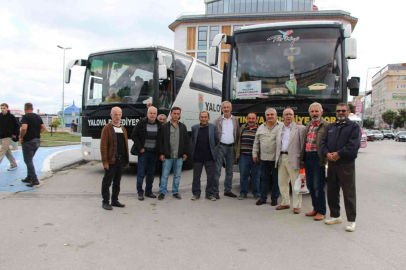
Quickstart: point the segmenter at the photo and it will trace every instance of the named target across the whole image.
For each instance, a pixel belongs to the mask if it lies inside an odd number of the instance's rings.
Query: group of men
[[[28,185],[26,186],[32,187],[40,184],[39,180],[36,173],[33,161],[34,156],[40,145],[40,133],[46,131],[46,128],[40,116],[34,113],[34,109],[32,103],[26,103],[24,106],[25,115],[21,118],[21,128],[20,123],[14,115],[10,113],[8,104],[2,102],[1,106],[0,123],[0,164],[5,156],[6,156],[10,163],[10,167],[7,171],[13,171],[18,169],[17,163],[10,149],[12,142],[21,142],[24,161],[27,167],[27,178],[20,180]]]
[[[269,182],[271,185],[271,205],[276,206],[276,210],[293,209],[293,214],[300,214],[302,205],[302,195],[292,192],[292,206],[290,200],[290,184],[294,187],[301,169],[305,168],[307,185],[312,199],[313,210],[305,215],[320,221],[326,218],[325,167],[328,162],[327,195],[331,218],[324,221],[329,225],[341,223],[340,210],[340,186],[343,190],[344,199],[348,222],[347,231],[354,231],[356,214],[355,177],[355,161],[360,144],[361,132],[358,124],[348,119],[350,111],[347,104],[341,103],[336,106],[337,123],[330,124],[322,118],[323,110],[322,105],[318,103],[310,104],[309,111],[312,120],[305,126],[295,123],[294,111],[288,108],[283,111],[283,122],[279,122],[276,109],[268,108],[265,112],[266,122],[258,127],[256,113],[248,113],[247,123],[240,127],[238,119],[231,114],[232,104],[226,100],[221,106],[222,114],[211,124],[209,112],[203,110],[199,115],[200,124],[193,125],[190,146],[186,126],[180,122],[181,111],[180,107],[173,107],[170,112],[170,121],[157,118],[157,109],[152,106],[148,108],[147,117],[140,120],[136,125],[131,136],[134,143],[130,153],[138,156],[137,188],[139,201],[143,201],[145,197],[153,198],[157,197],[152,191],[155,169],[158,162],[162,163],[158,200],[163,200],[167,194],[167,185],[170,172],[173,168],[172,196],[180,200],[179,187],[183,162],[189,157],[193,162],[192,200],[198,200],[201,195],[201,175],[204,166],[207,176],[207,183],[205,191],[205,198],[211,201],[219,200],[219,182],[223,165],[225,169],[224,196],[237,197],[240,201],[248,197],[248,179],[251,178],[253,196],[258,199],[256,205],[265,205],[268,197]],[[118,200],[122,170],[128,164],[129,156],[127,131],[120,125],[121,109],[115,106],[111,112],[112,122],[103,129],[101,139],[102,160],[105,171],[102,187],[103,209],[112,210],[112,206],[125,207]],[[240,169],[240,192],[238,196],[232,192],[233,166],[237,162]],[[111,205],[109,189],[113,182]],[[145,193],[143,189],[144,177],[146,180]],[[278,206],[279,195],[281,200]]]

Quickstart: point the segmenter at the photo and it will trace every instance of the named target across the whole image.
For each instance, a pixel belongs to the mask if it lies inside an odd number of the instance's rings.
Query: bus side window
[[[213,87],[213,93],[216,95],[221,96],[222,94],[222,74],[219,72],[213,69],[212,69]]]
[[[180,56],[176,54],[175,55],[175,84],[176,82],[175,97],[179,92],[181,87],[186,77],[192,62],[192,60],[185,57]]]
[[[159,108],[162,109],[170,109],[170,108],[172,104],[172,94],[171,96],[172,89],[170,77],[170,71],[168,71],[168,74],[167,79],[161,80],[160,79],[159,86]]]
[[[190,84],[190,88],[193,89],[202,91],[210,93],[213,93],[213,83],[212,79],[211,68],[208,67],[198,62],[195,67]]]

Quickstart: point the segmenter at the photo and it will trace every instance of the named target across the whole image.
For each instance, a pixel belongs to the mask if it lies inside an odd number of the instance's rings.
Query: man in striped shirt
[[[247,124],[245,124],[241,127],[239,139],[237,147],[236,162],[239,161],[240,173],[240,184],[241,190],[238,199],[242,200],[247,197],[248,191],[248,177],[251,176],[252,182],[252,192],[255,198],[260,198],[260,167],[259,163],[254,163],[252,156],[252,151],[256,133],[258,128],[257,123],[257,117],[256,113],[252,112],[247,115]]]

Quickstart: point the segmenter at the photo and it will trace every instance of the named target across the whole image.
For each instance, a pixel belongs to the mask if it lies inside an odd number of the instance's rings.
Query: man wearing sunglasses
[[[324,222],[328,225],[343,223],[340,214],[340,186],[343,191],[346,214],[349,223],[345,230],[351,232],[355,231],[356,207],[355,169],[355,160],[357,157],[358,149],[360,148],[361,132],[359,125],[355,122],[348,119],[350,112],[348,104],[344,103],[339,103],[336,107],[337,122],[330,125],[326,134],[321,143],[321,151],[323,155],[327,157],[328,161],[327,195],[331,218]]]

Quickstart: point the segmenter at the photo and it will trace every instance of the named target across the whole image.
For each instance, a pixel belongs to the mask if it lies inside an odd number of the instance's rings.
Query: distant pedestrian
[[[324,219],[326,214],[325,175],[325,166],[327,163],[327,158],[321,152],[321,142],[328,129],[330,123],[326,121],[322,118],[323,110],[321,103],[312,103],[309,108],[309,112],[311,119],[306,126],[305,131],[306,141],[305,139],[302,155],[302,160],[304,162],[306,177],[306,181],[312,200],[313,210],[304,215],[314,217],[314,220],[319,221]]]
[[[11,146],[13,140],[16,142],[20,131],[20,127],[18,122],[14,115],[9,112],[8,108],[8,104],[2,102],[1,106],[0,123],[0,165],[5,155],[10,162],[10,166],[7,171],[12,171],[17,169],[17,164],[10,149],[10,144]]]
[[[257,117],[256,113],[252,112],[247,115],[247,123],[240,128],[239,139],[237,143],[236,152],[235,162],[239,164],[240,174],[240,194],[237,199],[242,200],[247,198],[248,192],[248,178],[251,177],[252,183],[252,193],[256,199],[260,199],[260,165],[258,161],[254,163],[253,156],[253,147],[255,139],[256,134],[258,129],[257,122]]]
[[[156,198],[156,195],[152,192],[155,170],[158,158],[158,130],[162,126],[161,122],[157,121],[157,107],[150,106],[147,113],[147,117],[140,119],[134,128],[131,137],[134,143],[132,150],[132,154],[138,155],[137,180],[137,184],[138,200],[144,200],[144,191],[142,187],[144,179],[145,175],[146,177],[145,197]]]
[[[283,111],[284,124],[279,131],[277,142],[277,148],[276,157],[278,168],[278,179],[280,191],[282,197],[282,201],[280,205],[276,207],[276,210],[290,209],[289,183],[291,182],[292,188],[295,186],[295,182],[299,176],[301,160],[301,154],[305,139],[304,130],[306,126],[298,125],[294,122],[294,113],[292,109],[288,108]],[[293,214],[299,214],[301,210],[302,198],[302,194],[299,195],[292,191],[293,207]]]
[[[102,162],[105,171],[102,183],[102,187],[101,191],[103,199],[102,207],[106,210],[113,210],[112,206],[119,207],[125,207],[125,205],[119,202],[118,198],[120,191],[120,184],[122,175],[125,167],[129,167],[129,161],[128,138],[126,129],[120,123],[122,116],[122,110],[118,107],[112,107],[110,116],[113,120],[103,128],[101,135],[100,147]],[[110,203],[110,186],[112,186],[111,206]]]
[[[165,124],[167,122],[167,118],[165,114],[159,114],[161,115],[157,115],[159,116],[157,117],[159,122],[163,124]]]
[[[167,193],[167,185],[170,172],[173,167],[173,178],[172,193],[174,198],[181,199],[179,192],[179,185],[181,177],[181,173],[183,162],[186,160],[189,153],[189,138],[186,126],[179,121],[181,114],[181,109],[178,107],[172,107],[170,112],[171,116],[171,120],[163,125],[160,129],[158,137],[159,139],[159,149],[160,159],[163,163],[163,169],[158,199],[163,200]]]
[[[218,148],[217,146],[216,163],[215,184],[214,191],[216,199],[220,199],[219,192],[219,181],[221,176],[221,172],[224,161],[225,161],[225,170],[226,172],[224,186],[224,196],[233,197],[238,197],[232,191],[233,167],[235,159],[237,143],[239,139],[239,121],[236,117],[231,114],[232,106],[229,101],[223,101],[221,107],[223,115],[219,116],[214,122],[218,129],[218,134],[220,141]]]
[[[33,161],[34,156],[36,152],[40,146],[40,133],[46,131],[46,128],[42,121],[41,117],[34,113],[33,112],[34,109],[32,103],[26,103],[24,106],[25,115],[22,117],[21,124],[22,124],[20,132],[20,141],[22,145],[22,149],[24,161],[27,167],[27,177],[21,181],[29,184],[26,186],[32,187],[40,184],[38,177],[37,177]]]
[[[336,107],[337,122],[330,125],[326,134],[321,143],[321,152],[328,160],[327,195],[331,218],[324,222],[329,225],[343,223],[340,214],[340,187],[343,189],[344,201],[348,224],[345,231],[353,232],[356,226],[355,222],[356,216],[356,196],[355,173],[355,162],[360,146],[360,142],[362,134],[359,125],[355,122],[348,119],[350,112],[348,104],[344,103],[339,103]]]
[[[278,181],[278,170],[276,161],[277,141],[277,137],[282,126],[282,125],[277,118],[277,111],[273,108],[268,108],[265,112],[266,122],[259,127],[256,134],[252,152],[253,154],[253,161],[260,164],[261,178],[261,197],[256,203],[256,205],[261,205],[266,203],[269,190],[269,180],[271,183],[272,190],[271,197],[271,206],[276,206],[280,193]]]
[[[215,178],[214,176],[215,172],[216,146],[219,142],[217,127],[213,124],[209,123],[210,117],[208,111],[202,111],[199,115],[200,124],[197,124],[192,127],[192,152],[190,157],[193,158],[193,177],[192,194],[193,192],[192,200],[196,200],[200,198],[201,192],[201,177],[203,166],[205,167],[207,178],[207,183],[205,193],[206,199],[213,201],[217,200],[214,196],[213,189],[215,182]]]

